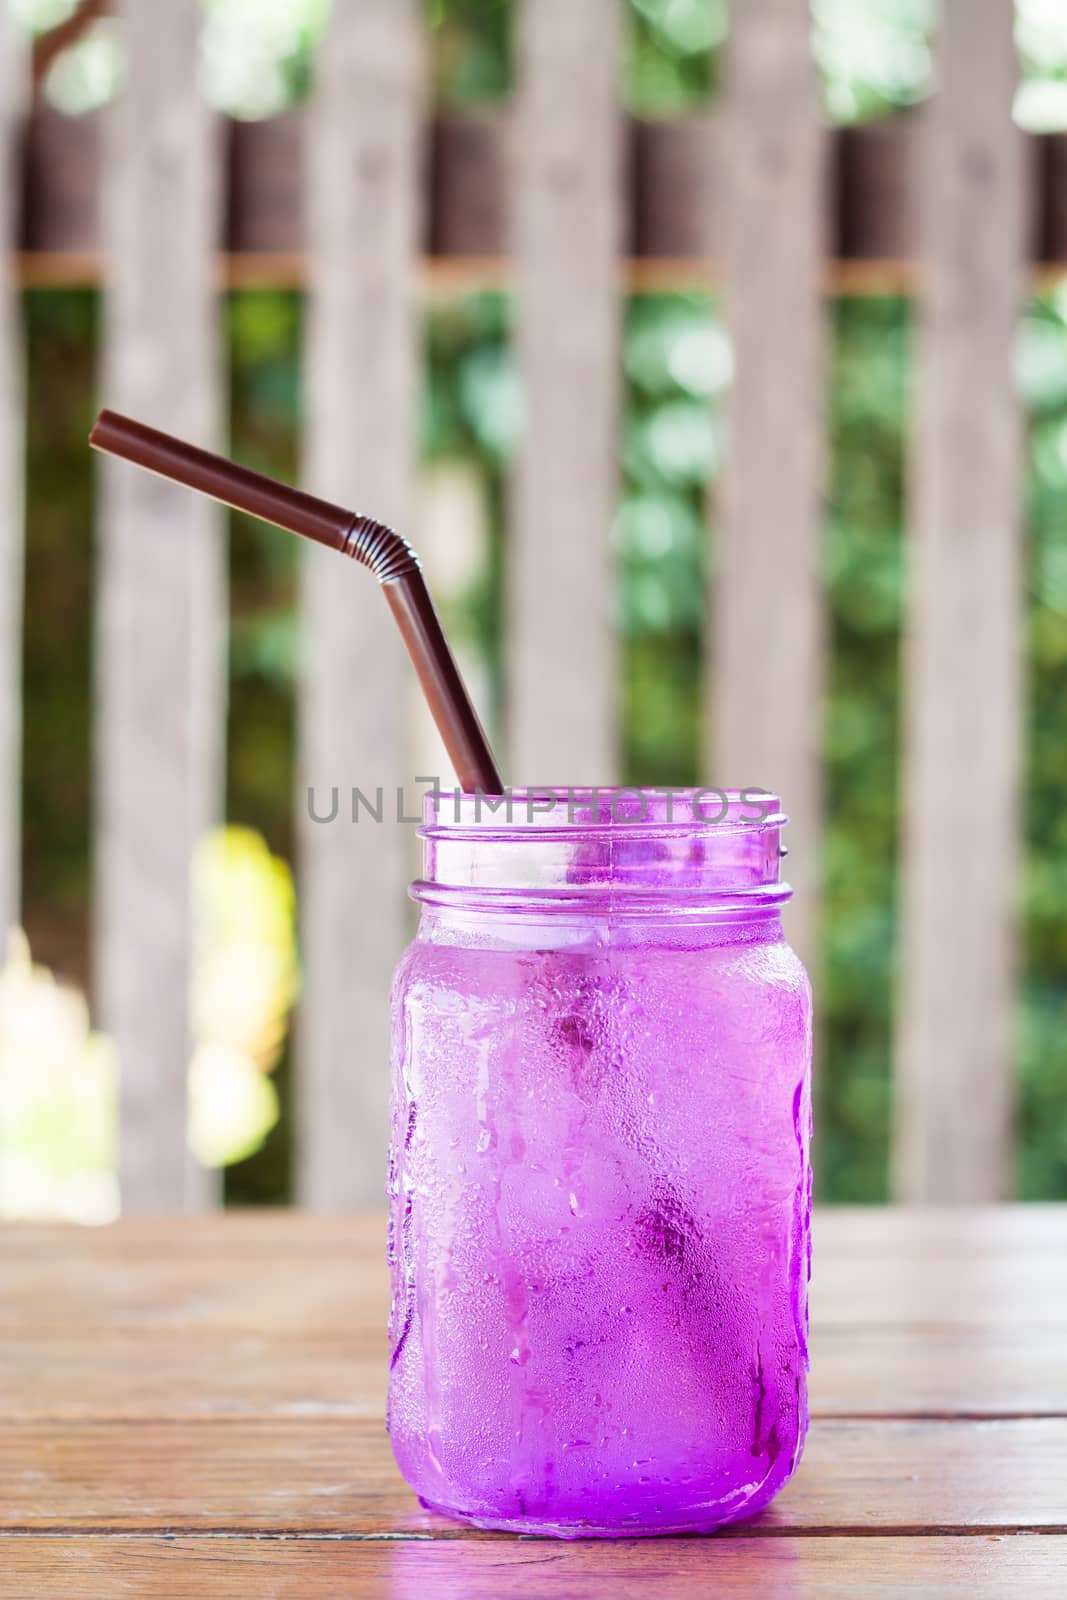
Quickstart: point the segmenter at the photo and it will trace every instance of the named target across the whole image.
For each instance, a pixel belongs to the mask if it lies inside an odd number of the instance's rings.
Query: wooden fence
[[[746,0],[735,5],[722,100],[711,113],[653,125],[627,120],[618,103],[618,0],[522,0],[514,104],[499,111],[432,115],[424,93],[426,41],[416,0],[335,0],[310,105],[264,124],[225,124],[195,98],[198,0],[120,0],[128,88],[107,113],[71,121],[29,100],[24,55],[0,6],[0,156],[4,169],[0,333],[0,918],[17,918],[20,513],[22,473],[15,294],[19,284],[100,282],[107,287],[102,393],[109,403],[210,444],[220,442],[219,281],[307,283],[305,464],[308,485],[408,526],[412,507],[420,279],[513,283],[527,422],[512,504],[508,565],[510,781],[610,781],[615,771],[616,647],[607,612],[616,475],[620,292],[625,285],[718,282],[735,351],[725,483],[718,504],[706,771],[779,789],[792,816],[793,935],[808,956],[816,946],[824,648],[821,578],[825,287],[913,286],[921,304],[909,543],[903,912],[896,1036],[895,1192],[905,1200],[975,1201],[1009,1192],[1012,1147],[1015,878],[1019,835],[1021,447],[1011,350],[1028,264],[1067,262],[1067,139],[1022,137],[1010,118],[1016,71],[1010,0],[942,0],[937,94],[923,112],[833,135],[823,127],[805,0]],[[178,1207],[211,1198],[185,1154],[190,846],[220,808],[224,594],[219,518],[195,497],[119,468],[102,474],[97,649],[96,957],[98,1021],[117,1039],[123,1069],[121,1181],[127,1209]],[[385,1122],[387,977],[403,937],[405,856],[397,830],[314,826],[298,797],[304,991],[299,1032],[300,1186],[305,1201],[329,1208],[379,1199]],[[378,596],[313,550],[304,563],[302,617],[310,647],[300,693],[300,798],[308,784],[410,772],[403,730],[408,671]]]

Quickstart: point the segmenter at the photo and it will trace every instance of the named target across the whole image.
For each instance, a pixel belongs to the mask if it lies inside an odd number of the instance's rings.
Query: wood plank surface
[[[920,171],[924,270],[918,355],[917,412],[912,442],[912,547],[907,652],[900,1003],[896,1037],[894,1166],[896,1197],[909,1201],[972,1203],[1006,1197],[1014,1188],[1015,920],[1020,821],[1024,580],[1020,520],[1023,490],[1021,415],[1012,369],[1022,295],[1027,193],[1022,141],[1010,114],[1017,77],[1012,8],[999,0],[945,0],[939,49],[939,89],[927,119]]]
[[[822,263],[827,244],[825,220],[825,146],[806,0],[748,0],[735,9],[728,47],[722,115],[727,138],[717,173],[723,237],[722,282],[725,319],[733,345],[734,374],[727,401],[725,457],[712,541],[708,700],[712,718],[710,781],[718,785],[762,787],[780,795],[790,820],[788,876],[796,894],[786,917],[790,939],[815,978],[824,660],[821,548],[824,459]]]
[[[284,1531],[455,1535],[453,1523],[421,1509],[394,1464],[381,1417],[246,1418],[221,1415],[202,1420],[96,1420],[81,1422],[6,1423],[0,1443],[0,1531]],[[767,1512],[745,1524],[744,1533],[962,1531],[972,1533],[1067,1528],[1067,1418],[1046,1417],[992,1421],[816,1420],[811,1427],[802,1467]]]
[[[3,1236],[9,1293],[0,1299],[0,1416],[21,1421],[233,1417],[381,1416],[384,1408],[387,1287],[382,1217],[343,1219],[228,1213],[215,1224],[131,1221],[111,1229],[7,1228]],[[1067,1210],[1055,1207],[1017,1207],[983,1214],[824,1210],[816,1216],[810,1404],[816,1417],[1016,1417],[1067,1413]]]
[[[766,1514],[711,1539],[557,1543],[481,1533],[422,1510],[396,1473],[383,1428],[385,1378],[383,1220],[276,1213],[129,1221],[101,1230],[19,1225],[1,1230],[6,1292],[0,1301],[0,1596],[220,1595],[493,1596],[637,1595],[655,1584],[670,1594],[843,1595],[1062,1593],[1067,1569],[1067,1417],[1063,1410],[1067,1311],[1067,1206],[1015,1207],[977,1211],[826,1210],[817,1216],[812,1395],[815,1414],[801,1470]],[[997,1391],[1014,1415],[976,1417]],[[899,1315],[907,1283],[917,1286],[913,1321]]]
[[[77,1595],[78,1600],[113,1600],[116,1594],[136,1594],[144,1600],[184,1600],[192,1593],[204,1600],[238,1600],[246,1594],[278,1600],[385,1600],[505,1600],[513,1594],[531,1600],[642,1600],[655,1592],[683,1600],[715,1594],[742,1600],[815,1600],[825,1597],[865,1595],[881,1600],[904,1595],[962,1595],[999,1600],[1012,1593],[1059,1600],[1064,1582],[1064,1552],[1059,1541],[1028,1536],[981,1539],[875,1539],[655,1539],[546,1547],[537,1541],[365,1542],[276,1539],[22,1539],[7,1547],[0,1594]]]
[[[21,325],[12,254],[16,242],[19,144],[28,96],[28,54],[22,34],[8,6],[0,12],[0,964],[6,956],[8,930],[20,921],[22,658],[24,450]]]
[[[385,1221],[380,1213],[353,1218],[230,1212],[214,1220],[131,1219],[106,1229],[6,1226],[2,1248],[13,1292],[0,1297],[0,1330],[68,1334],[76,1327],[95,1337],[97,1330],[234,1330],[268,1328],[274,1333],[339,1333],[382,1326],[385,1293]],[[852,1328],[958,1329],[973,1340],[983,1330],[1008,1338],[1067,1325],[1067,1210],[1060,1206],[1018,1206],[971,1212],[824,1207],[815,1214],[812,1313],[814,1334],[845,1338]]]
[[[97,1019],[117,1045],[120,1065],[120,1177],[124,1210],[159,1210],[205,1203],[215,1186],[192,1162],[187,1149],[187,1078],[192,1046],[189,1018],[192,937],[190,862],[196,842],[221,813],[225,683],[225,577],[222,519],[211,501],[110,459],[103,463],[96,655],[97,684],[94,945]],[[125,88],[109,112],[105,234],[108,264],[102,391],[105,404],[210,447],[218,443],[221,413],[214,261],[219,235],[215,118],[188,88],[197,75],[200,11],[197,0],[161,0],[153,6],[122,0],[117,15],[126,61]]]
[[[611,535],[617,493],[618,413],[621,356],[618,262],[622,225],[621,126],[617,101],[619,13],[615,0],[525,0],[520,10],[519,77],[514,148],[516,340],[526,423],[515,480],[507,554],[509,599],[508,779],[513,785],[611,783],[617,772],[617,649],[612,624],[613,593]]]
[[[87,1420],[100,1417],[127,1420],[195,1420],[222,1416],[268,1418],[333,1417],[380,1418],[384,1413],[388,1358],[382,1297],[372,1308],[357,1308],[344,1329],[329,1323],[330,1297],[322,1284],[310,1285],[305,1326],[266,1327],[248,1311],[244,1324],[180,1326],[148,1320],[105,1331],[96,1323],[77,1335],[53,1324],[0,1332],[0,1415],[25,1422]],[[1067,1415],[1067,1321],[1033,1327],[986,1329],[901,1322],[890,1326],[855,1324],[813,1329],[810,1393],[813,1416],[1002,1419],[1043,1414]]]
[[[897,1537],[657,1540],[559,1544],[510,1540],[353,1542],[348,1540],[139,1538],[93,1540],[24,1538],[6,1545],[0,1593],[21,1599],[28,1594],[106,1600],[128,1593],[146,1600],[235,1600],[244,1595],[290,1600],[505,1600],[513,1595],[528,1600],[645,1600],[654,1591],[676,1600],[705,1600],[709,1594],[740,1600],[821,1600],[826,1597],[970,1596],[974,1600],[1002,1600],[1007,1594],[1054,1600],[1063,1594],[1065,1553],[1060,1540],[1018,1534],[975,1539]]]
[[[413,830],[395,822],[397,786],[413,791],[406,734],[411,669],[385,601],[370,573],[312,546],[304,555],[297,809],[304,979],[298,1026],[298,1184],[303,1202],[318,1209],[379,1203],[384,1189],[389,1089],[389,993],[393,969],[405,942]],[[305,482],[311,490],[410,533],[414,504],[418,337],[416,292],[421,32],[416,0],[338,0],[318,56],[307,173],[310,292],[306,363],[307,419]],[[350,819],[353,785],[372,798],[380,787],[388,803],[383,823]],[[334,822],[312,820],[308,791],[316,795],[315,815],[328,818],[334,789],[340,802]]]
[[[94,1340],[101,1330],[171,1329],[304,1331],[345,1336],[373,1319],[385,1304],[385,1216],[320,1217],[292,1212],[229,1212],[209,1219],[133,1219],[99,1230],[56,1225],[5,1225],[1,1237],[10,1293],[0,1299],[0,1325],[35,1338],[49,1328],[70,1337],[75,1326]],[[927,1313],[925,1326],[1014,1333],[1026,1327],[1067,1322],[1067,1211],[1063,1206],[1018,1206],[971,1212],[828,1208],[816,1211],[812,1305],[814,1325],[847,1335],[854,1327],[900,1325],[913,1308]],[[293,1276],[300,1275],[301,1295],[289,1292]]]
[[[0,1233],[5,1253],[15,1257],[105,1261],[129,1258],[148,1260],[165,1254],[193,1263],[243,1259],[258,1252],[289,1257],[355,1251],[359,1258],[384,1250],[385,1216],[381,1208],[353,1214],[321,1214],[291,1209],[242,1208],[215,1214],[131,1216],[107,1227],[76,1227],[63,1223],[3,1223]],[[815,1207],[814,1222],[817,1256],[824,1273],[842,1266],[851,1273],[865,1257],[892,1274],[908,1261],[930,1258],[942,1265],[988,1257],[993,1265],[1013,1260],[1046,1265],[1055,1285],[1063,1278],[1059,1257],[1067,1248],[1067,1209],[1059,1202],[958,1208],[948,1207],[835,1205]],[[1001,1316],[1004,1308],[989,1307],[984,1313]]]

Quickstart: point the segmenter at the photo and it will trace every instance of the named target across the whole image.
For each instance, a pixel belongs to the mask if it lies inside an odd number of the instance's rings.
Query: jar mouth
[[[550,835],[596,837],[608,830],[616,837],[621,830],[645,829],[645,835],[672,830],[727,830],[782,827],[786,822],[778,795],[759,789],[600,787],[547,786],[508,790],[501,796],[438,791],[425,795],[420,838],[481,835],[501,839]]]
[[[607,898],[610,910],[669,903],[680,910],[731,899],[775,905],[791,893],[780,881],[781,831],[786,822],[778,796],[763,790],[544,786],[510,791],[499,797],[441,792],[426,795],[422,828],[424,872],[411,891],[419,900],[446,901],[456,894],[490,906],[525,898],[562,905]]]

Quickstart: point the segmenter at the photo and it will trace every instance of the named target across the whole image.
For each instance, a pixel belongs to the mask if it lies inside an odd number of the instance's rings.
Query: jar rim
[[[439,904],[460,899],[483,910],[513,909],[522,901],[553,909],[597,907],[611,914],[647,913],[656,903],[683,911],[778,905],[791,891],[780,879],[781,829],[786,821],[777,796],[764,790],[594,788],[542,787],[491,797],[437,791],[426,797],[423,842],[423,875],[411,888],[416,899]]]
[[[652,786],[547,786],[506,789],[501,796],[433,789],[424,797],[423,822],[418,831],[423,839],[466,837],[530,842],[532,837],[595,840],[610,837],[649,838],[710,831],[723,832],[779,830],[788,822],[777,794],[754,786],[743,789]]]

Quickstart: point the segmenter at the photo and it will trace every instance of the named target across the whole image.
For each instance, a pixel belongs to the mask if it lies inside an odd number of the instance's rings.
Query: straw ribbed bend
[[[420,562],[413,549],[405,539],[387,526],[371,518],[357,516],[345,534],[340,550],[345,555],[368,567],[380,583],[386,583],[420,571]]]

